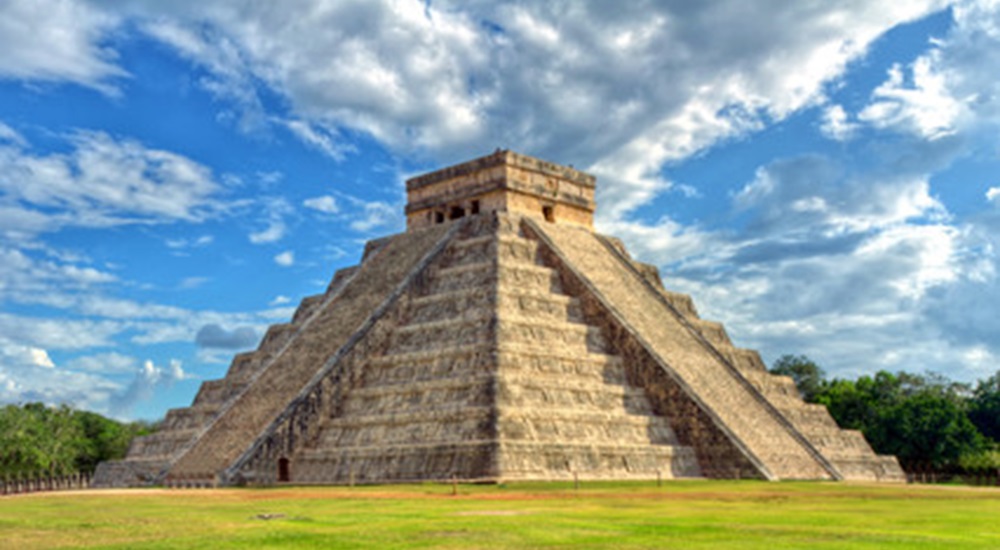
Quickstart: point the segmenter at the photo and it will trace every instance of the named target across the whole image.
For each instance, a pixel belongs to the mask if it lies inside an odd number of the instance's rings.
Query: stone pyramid
[[[757,352],[735,348],[720,324],[700,319],[690,297],[665,290],[655,267],[631,259],[621,242],[592,231],[595,178],[579,171],[507,151],[497,153],[408,180],[407,232],[367,243],[361,265],[338,271],[325,294],[304,299],[290,323],[272,326],[256,351],[237,355],[224,379],[204,382],[191,407],[171,410],[158,433],[135,440],[125,460],[101,464],[95,477],[96,486],[162,483],[170,485],[371,483],[453,479],[487,482],[530,479],[700,477],[718,478],[904,480],[896,458],[876,455],[859,432],[839,429],[824,407],[802,402],[790,378],[768,374]]]

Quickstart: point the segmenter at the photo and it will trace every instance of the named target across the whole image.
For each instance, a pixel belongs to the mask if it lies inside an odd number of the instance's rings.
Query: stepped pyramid
[[[768,374],[757,352],[735,348],[720,324],[700,319],[690,297],[665,290],[655,267],[631,259],[621,242],[592,231],[595,178],[582,172],[507,151],[497,153],[408,180],[407,232],[367,243],[360,265],[338,271],[326,292],[303,300],[290,323],[272,326],[255,352],[237,354],[224,379],[204,382],[191,407],[171,410],[158,433],[135,440],[125,460],[101,464],[95,477],[97,487],[160,483],[176,486],[291,483],[366,483],[453,479],[490,482],[531,479],[627,479],[684,477],[903,481],[896,458],[875,455],[860,432],[839,429],[824,407],[802,402],[790,378]]]

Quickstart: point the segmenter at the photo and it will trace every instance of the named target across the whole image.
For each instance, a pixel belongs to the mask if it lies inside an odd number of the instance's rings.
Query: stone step
[[[412,323],[395,329],[392,335],[388,353],[403,353],[419,350],[429,350],[444,349],[473,344],[490,342],[494,323],[488,316],[489,311],[482,311],[482,317],[476,318],[462,318]]]
[[[308,449],[296,456],[290,466],[291,481],[297,483],[337,483],[341,484],[358,483],[412,482],[434,480],[450,480],[453,476],[460,480],[496,480],[495,453],[497,445],[495,441],[471,439],[446,443],[432,442],[420,442],[409,444],[313,449]]]
[[[625,443],[638,444],[645,443],[666,444],[677,444],[677,438],[665,418],[656,416],[585,410],[573,407],[563,408],[550,407],[527,410],[503,406],[496,421],[500,439],[508,441],[555,442],[569,441],[590,442],[597,444]]]
[[[542,346],[554,348],[570,352],[582,352],[605,353],[608,349],[608,344],[599,328],[579,323],[563,322],[547,322],[529,318],[507,316],[498,320],[496,327],[498,340],[512,345],[523,344],[531,346]]]
[[[302,299],[292,318],[292,323],[297,326],[301,325],[306,320],[316,312],[321,305],[325,302],[327,295],[325,294],[321,294],[306,297]]]
[[[605,383],[600,377],[588,380],[574,380],[548,375],[538,377],[518,376],[498,376],[488,372],[483,373],[415,382],[368,386],[355,390],[350,394],[343,408],[343,416],[358,414],[364,415],[413,412],[443,407],[492,405],[495,401],[499,406],[534,408],[577,408],[581,411],[614,414],[651,415],[652,411],[643,389]]]
[[[496,390],[496,402],[503,407],[522,407],[526,409],[543,408],[569,409],[576,408],[583,412],[601,412],[611,415],[653,415],[652,410],[644,389],[605,383],[600,380],[568,380],[549,375],[540,377],[510,376],[500,375],[498,379]]]
[[[510,263],[498,264],[488,261],[448,267],[438,268],[430,277],[431,283],[427,294],[435,294],[455,290],[475,288],[488,288],[497,285],[501,287],[508,286],[516,288],[531,289],[563,294],[558,274],[550,268],[533,264]]]
[[[197,434],[198,429],[185,429],[181,430],[166,430],[133,439],[127,455],[131,457],[140,456],[147,460],[169,460],[188,442]]]
[[[492,408],[485,405],[475,406],[444,406],[436,409],[383,414],[343,416],[327,420],[324,424],[317,447],[322,448],[362,446],[375,446],[424,442],[452,442],[488,438],[494,423]]]
[[[418,381],[493,372],[493,345],[490,341],[473,344],[428,350],[417,350],[374,357],[369,360],[365,369],[365,383],[370,384],[386,385],[393,384],[409,384]]]
[[[689,318],[688,320],[712,345],[718,349],[733,349],[734,347],[723,325],[718,322],[701,319]]]
[[[499,316],[511,315],[556,321],[582,322],[579,300],[565,295],[525,288],[506,288],[495,290],[483,287],[475,287],[466,289],[456,289],[418,297],[410,301],[407,317],[409,323],[460,318],[474,318],[486,316],[495,311]]]
[[[675,292],[660,288],[658,291],[676,310],[689,320],[698,319],[699,315],[693,300],[690,295]]]
[[[179,430],[196,429],[203,426],[217,415],[222,406],[221,404],[203,404],[190,407],[170,409],[167,413],[162,425],[161,430]]]
[[[502,344],[498,350],[497,363],[498,372],[506,374],[522,373],[529,376],[538,376],[542,375],[561,376],[570,379],[576,378],[587,379],[598,377],[608,383],[624,383],[624,373],[623,362],[620,357],[606,353],[590,352],[585,353],[573,352],[547,347]]]
[[[410,300],[406,316],[408,323],[431,322],[450,319],[463,318],[477,319],[488,316],[493,308],[495,300],[495,294],[488,287],[472,287],[474,288],[456,289],[423,296],[419,296]]]
[[[290,323],[271,324],[257,349],[268,354],[276,354],[286,344],[293,338],[298,329],[298,327]]]
[[[767,373],[767,367],[756,350],[747,349],[741,348],[731,347],[718,350],[723,353],[730,362],[746,376],[751,373]]]
[[[397,384],[386,386],[370,386],[357,389],[351,392],[343,405],[342,416],[347,417],[358,415],[402,414],[444,408],[490,406],[493,401],[494,377],[479,373],[478,375],[414,382],[408,385]]]
[[[701,473],[694,450],[687,446],[642,444],[636,445],[618,444],[606,445],[570,442],[548,443],[522,442],[506,442],[501,445],[499,460],[505,479],[511,480],[592,479],[663,479],[701,477]]]

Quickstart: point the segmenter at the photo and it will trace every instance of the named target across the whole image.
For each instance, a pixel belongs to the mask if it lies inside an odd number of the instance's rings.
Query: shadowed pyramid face
[[[504,150],[487,156],[407,180],[408,203],[406,209],[408,230],[413,230],[481,213],[494,212],[508,212],[562,224],[570,224],[591,228],[593,222],[595,177],[577,170]]]

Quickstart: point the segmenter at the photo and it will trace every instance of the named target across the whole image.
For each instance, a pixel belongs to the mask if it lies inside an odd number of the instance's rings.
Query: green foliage
[[[973,472],[989,470],[1000,470],[1000,451],[996,450],[987,450],[977,453],[963,455],[959,460],[959,464],[964,470]]]
[[[0,477],[19,478],[69,474],[76,472],[92,472],[100,461],[123,457],[132,438],[149,430],[149,425],[144,423],[124,424],[91,412],[73,410],[67,406],[49,407],[39,403],[30,403],[22,406],[8,405],[0,409]]]
[[[896,455],[906,469],[962,467],[963,461],[970,464],[977,460],[981,461],[990,444],[996,444],[1000,429],[1000,373],[978,384],[974,392],[968,385],[956,383],[938,374],[917,375],[903,372],[894,374],[884,371],[855,380],[825,379],[821,367],[804,356],[785,355],[776,361],[770,372],[792,376],[805,400],[825,405],[840,427],[862,431],[876,453]]]
[[[973,393],[969,408],[969,418],[982,434],[996,442],[1000,442],[1000,370],[991,377],[979,382]]]
[[[793,379],[804,400],[812,402],[820,390],[825,376],[824,370],[807,357],[803,355],[784,355],[777,360],[770,371],[772,374],[789,376]]]
[[[832,416],[842,427],[861,430],[877,453],[895,455],[906,468],[926,467],[941,468],[958,464],[960,456],[981,452],[986,447],[986,441],[969,419],[965,411],[966,387],[936,375],[921,376],[904,373],[892,374],[882,370],[873,377],[863,376],[855,381],[837,380],[824,383],[816,398],[816,402],[826,405]]]

